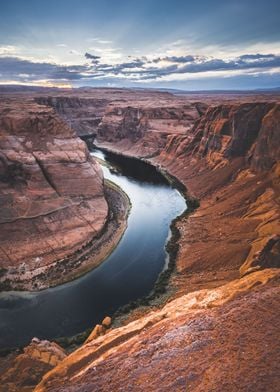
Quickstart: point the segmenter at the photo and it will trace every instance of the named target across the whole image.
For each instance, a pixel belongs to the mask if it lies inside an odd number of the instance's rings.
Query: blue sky
[[[209,0],[184,1],[180,0],[137,0],[105,0],[101,1],[89,0],[8,0],[0,0],[0,83],[9,83],[64,86],[114,86],[163,87],[189,89],[248,89],[280,86],[280,2],[275,0],[235,0],[231,1]]]

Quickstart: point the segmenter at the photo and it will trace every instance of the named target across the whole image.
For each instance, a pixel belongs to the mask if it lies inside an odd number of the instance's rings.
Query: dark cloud
[[[144,57],[129,57],[129,61],[122,62],[117,64],[111,64],[103,63],[101,57],[86,53],[85,57],[90,60],[90,64],[65,66],[46,62],[35,62],[26,60],[16,57],[0,56],[0,79],[5,80],[21,81],[52,80],[59,81],[59,80],[76,82],[97,79],[104,80],[108,78],[134,81],[153,80],[158,80],[166,76],[180,74],[200,74],[210,72],[244,70],[244,73],[250,71],[255,71],[260,73],[266,69],[271,69],[280,67],[280,56],[273,54],[247,54],[228,60],[189,55],[183,56],[168,56],[155,58],[151,60]],[[165,61],[166,65],[162,66],[161,61]]]
[[[93,55],[87,52],[85,54],[85,58],[91,60],[92,63],[94,64],[98,64],[101,58],[100,56]]]
[[[271,54],[267,55],[257,54],[248,54],[229,60],[210,58],[210,59],[203,56],[194,56],[190,55],[184,56],[172,56],[160,57],[150,60],[139,58],[132,59],[130,62],[125,62],[114,65],[103,64],[101,63],[95,67],[96,71],[113,74],[117,76],[122,76],[133,79],[144,80],[157,79],[169,75],[175,74],[200,73],[212,71],[256,70],[262,71],[260,70],[267,68],[274,68],[280,66],[280,56]],[[163,61],[167,62],[167,65],[163,66],[158,65]]]
[[[252,60],[267,59],[273,58],[276,57],[272,54],[247,54],[239,57],[239,59],[246,61],[248,60]]]
[[[157,58],[152,60],[153,63],[158,63],[162,61],[172,62],[183,63],[191,62],[195,61],[195,57],[191,55],[186,55],[188,56],[166,56]]]
[[[63,66],[55,64],[44,62],[34,62],[26,60],[21,59],[16,57],[0,57],[0,69],[1,79],[6,80],[12,80],[19,81],[23,79],[35,80],[50,79],[61,80],[59,79],[74,80],[78,80],[83,78],[82,73],[87,71],[87,67],[78,65],[70,66]]]

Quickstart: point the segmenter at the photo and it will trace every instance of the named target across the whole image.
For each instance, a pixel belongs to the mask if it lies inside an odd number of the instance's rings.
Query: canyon
[[[0,142],[1,150],[0,162],[1,190],[1,224],[0,245],[1,269],[0,283],[3,290],[15,288],[20,289],[38,290],[70,279],[86,271],[89,267],[97,264],[100,258],[98,254],[91,260],[86,260],[87,266],[80,260],[89,258],[88,253],[100,252],[98,241],[102,241],[102,235],[109,220],[108,200],[114,199],[116,205],[128,204],[126,200],[116,201],[116,191],[104,184],[102,172],[98,164],[92,159],[84,142],[76,136],[75,132],[56,115],[53,109],[40,106],[30,99],[7,98],[1,102],[0,126],[1,134]],[[107,229],[111,237],[120,237],[125,228],[126,211],[122,212],[117,225],[122,225],[122,229],[114,227]],[[110,242],[106,237],[103,242]],[[117,241],[112,241],[111,248]]]
[[[89,89],[52,91],[43,89],[30,93],[5,91],[1,106],[1,234],[0,238],[2,283],[13,275],[16,287],[20,287],[20,279],[31,281],[30,290],[40,286],[36,272],[76,252],[95,238],[105,227],[109,209],[105,194],[105,186],[99,166],[89,154],[85,144],[78,136],[106,150],[147,161],[177,181],[191,211],[174,222],[178,235],[176,264],[168,283],[167,294],[162,301],[135,309],[109,329],[87,341],[69,355],[61,355],[58,363],[42,367],[36,379],[23,390],[17,384],[16,378],[8,383],[10,390],[60,391],[141,391],[145,390],[206,391],[277,391],[279,387],[279,327],[280,202],[280,97],[276,94],[175,94],[145,90],[113,89]],[[21,355],[9,357],[5,366],[0,364],[0,373],[9,366],[15,373],[19,362],[27,359]]]

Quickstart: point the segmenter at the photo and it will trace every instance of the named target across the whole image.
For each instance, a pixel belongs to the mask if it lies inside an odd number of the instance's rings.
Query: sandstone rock
[[[274,343],[279,340],[278,316],[279,312],[279,288],[280,270],[266,269],[212,290],[203,290],[184,295],[169,303],[163,308],[120,328],[112,330],[99,339],[87,343],[67,357],[63,362],[44,376],[42,382],[35,388],[36,392],[92,391],[97,390],[101,392],[110,391],[168,391],[172,390],[181,391],[213,391],[264,390],[277,391],[279,386],[278,382],[280,353]]]
[[[112,322],[112,321],[111,317],[107,316],[103,319],[102,324],[105,328],[109,328]]]
[[[90,156],[85,145],[65,123],[55,115],[53,109],[41,106],[25,99],[2,100],[0,107],[0,197],[1,207],[0,230],[0,254],[2,274],[1,280],[4,287],[6,280],[16,282],[20,287],[20,280],[30,281],[33,275],[43,275],[47,278],[45,268],[75,252],[100,232],[106,221],[108,209],[103,190],[103,179],[101,169]]]
[[[256,270],[268,268],[280,268],[280,235],[274,235],[268,238],[260,250],[254,254],[252,259],[248,263],[248,260],[241,266],[240,271],[242,275],[250,273]]]
[[[66,356],[65,351],[55,343],[44,340],[44,341],[34,338],[29,346],[25,347],[22,354],[17,355],[12,354],[6,359],[5,367],[0,369],[0,377],[1,381],[0,388],[0,392],[31,392],[44,374],[52,368],[58,365]]]
[[[94,328],[93,330],[86,340],[85,343],[87,343],[99,337],[100,336],[104,335],[106,331],[105,327],[102,325],[97,324]]]

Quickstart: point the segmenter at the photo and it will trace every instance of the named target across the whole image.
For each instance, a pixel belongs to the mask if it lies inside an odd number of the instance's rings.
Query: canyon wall
[[[112,144],[114,150],[118,150],[127,155],[134,155],[147,158],[157,155],[165,148],[168,138],[171,134],[176,136],[182,133],[188,132],[199,117],[201,112],[206,109],[206,105],[193,103],[172,102],[172,100],[163,102],[159,102],[155,101],[140,102],[124,103],[112,103],[108,106],[102,119],[99,125],[96,142],[103,145]]]
[[[128,155],[133,155],[149,157],[159,154],[166,144],[168,135],[184,133],[190,129],[201,114],[205,112],[207,105],[193,99],[189,101],[174,96],[168,93],[144,90],[140,91],[109,89],[96,89],[89,92],[82,90],[78,93],[66,94],[39,95],[34,98],[37,103],[52,107],[76,132],[80,137],[96,136],[96,142],[112,144],[115,150],[117,149]]]
[[[190,201],[193,197],[199,199],[200,207],[188,215],[184,214],[176,223],[180,236],[175,270],[172,274],[164,304],[157,303],[157,307],[144,307],[129,314],[121,327],[109,329],[92,337],[46,374],[36,388],[36,392],[129,391],[229,391],[279,391],[280,360],[278,346],[279,334],[280,198],[280,109],[279,98],[244,96],[233,97],[197,96],[176,97],[169,94],[120,90],[81,92],[80,98],[109,99],[97,124],[89,124],[89,134],[95,134],[99,145],[123,154],[148,159],[164,171],[176,177],[186,188],[185,192]],[[81,133],[78,104],[72,103],[74,110],[65,110],[65,103],[58,104],[50,93],[52,101],[40,100],[40,104],[49,104],[52,109],[40,106],[36,109],[53,113],[54,108],[59,115],[76,119],[77,132]],[[30,178],[16,166],[9,168],[21,186],[26,186]],[[64,193],[59,189],[60,178],[56,185],[60,194],[55,197],[46,185],[43,189],[46,201],[61,199]],[[43,148],[36,156],[41,170],[53,181],[45,167]],[[82,147],[68,127],[63,139],[70,147],[72,139]],[[68,131],[72,136],[66,137]]]
[[[190,194],[200,199],[200,208],[187,219],[183,218],[178,226],[181,233],[180,250],[177,262],[178,276],[174,276],[174,284],[183,291],[186,286],[190,289],[218,284],[236,277],[239,269],[242,274],[266,266],[279,266],[280,252],[279,176],[280,138],[279,129],[279,116],[280,104],[271,102],[234,103],[210,107],[205,114],[199,119],[190,132],[177,138],[171,135],[166,148],[154,161],[181,180],[186,186]]]
[[[54,108],[61,118],[80,136],[96,135],[98,126],[105,112],[105,109],[109,101],[105,98],[99,98],[81,97],[73,95],[74,96],[43,96],[35,98],[36,102],[41,105],[45,105]]]
[[[32,277],[44,274],[47,281],[47,267],[73,253],[88,242],[102,230],[106,221],[108,209],[103,190],[103,176],[100,168],[90,156],[86,146],[76,135],[55,113],[53,109],[35,104],[31,99],[11,99],[2,100],[0,110],[0,197],[1,203],[0,238],[1,282],[3,288],[9,288],[9,282],[13,282],[20,287],[20,280],[31,280]],[[36,279],[33,279],[32,288],[36,288]],[[63,274],[64,268],[59,273]]]
[[[87,110],[91,113],[92,102],[102,101],[104,105],[97,126],[92,127],[89,134],[96,133],[95,144],[122,154],[146,159],[173,175],[186,186],[188,193],[200,200],[200,209],[189,217],[182,217],[177,224],[181,236],[177,266],[177,273],[171,278],[177,292],[222,284],[243,274],[267,264],[268,253],[273,260],[270,264],[274,267],[279,254],[279,158],[280,154],[279,127],[279,97],[266,95],[203,95],[191,94],[184,96],[177,96],[167,93],[144,91],[96,89],[89,93],[81,93],[79,99],[72,103],[73,111],[61,109],[68,105],[70,99],[64,96],[40,97],[35,100],[50,104],[57,112],[70,119],[74,116],[78,122],[76,131],[80,133],[79,110],[82,101],[84,106],[81,113]]]

